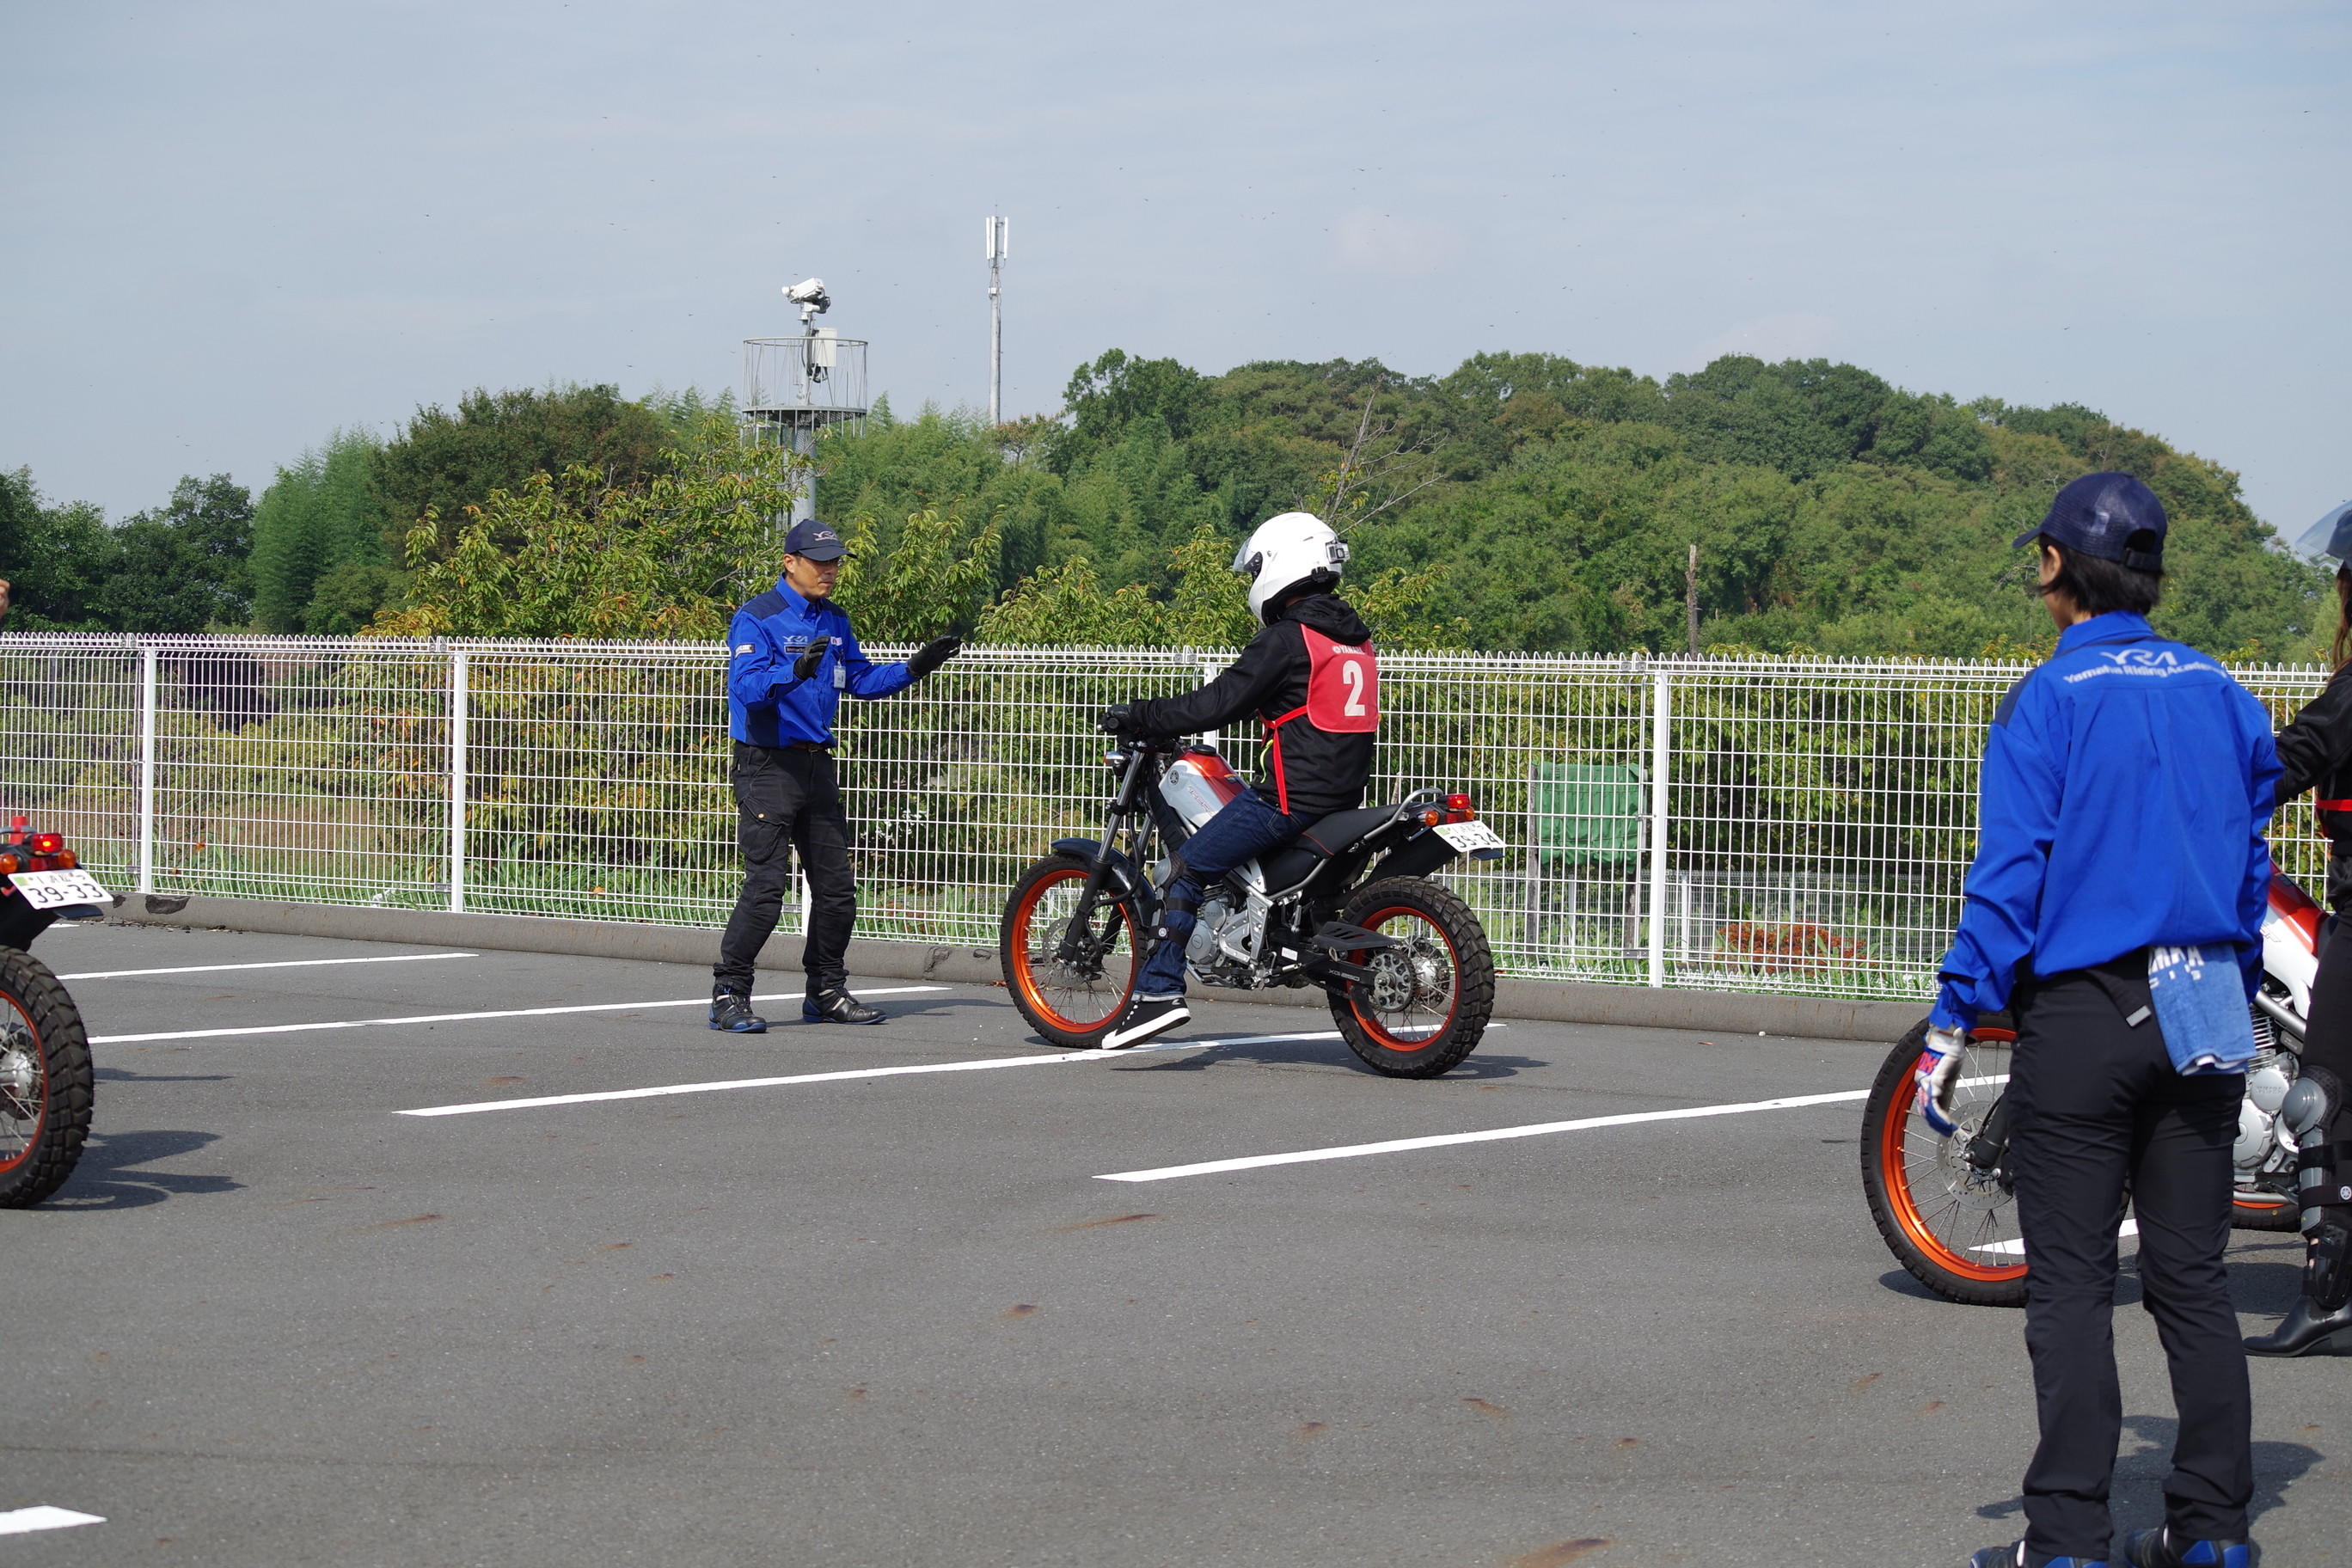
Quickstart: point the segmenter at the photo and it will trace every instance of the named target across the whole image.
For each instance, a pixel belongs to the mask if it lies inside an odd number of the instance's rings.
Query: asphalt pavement
[[[2012,1540],[2033,1421],[2019,1315],[1932,1299],[1894,1266],[1863,1207],[1854,1099],[1365,1152],[1358,1145],[1862,1090],[1883,1052],[1857,1044],[1512,1021],[1444,1080],[1391,1081],[1358,1067],[1318,1011],[1208,1002],[1179,1046],[1103,1060],[1040,1046],[999,988],[868,982],[889,1022],[721,1037],[701,1026],[708,972],[668,964],[101,926],[51,932],[36,951],[68,980],[98,1041],[97,1132],[73,1181],[42,1209],[0,1212],[0,1356],[11,1372],[0,1443],[0,1515],[46,1506],[104,1521],[0,1536],[0,1564],[808,1565],[812,1568],[1269,1568],[1958,1564],[1973,1547]],[[2346,1360],[2254,1363],[2259,1537],[2272,1568],[2352,1560]],[[2151,1321],[2118,1310],[2126,1418],[2118,1523],[2153,1523],[2173,1424]],[[2294,1292],[2295,1238],[2241,1232],[2231,1273],[2249,1330],[2273,1321]],[[796,988],[774,980],[771,1016],[797,1019]],[[1160,1174],[1320,1150],[1311,1160]]]

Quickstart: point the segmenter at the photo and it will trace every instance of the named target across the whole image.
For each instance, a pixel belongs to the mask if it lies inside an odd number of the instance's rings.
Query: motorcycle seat
[[[1260,867],[1269,893],[1284,891],[1301,884],[1319,863],[1351,848],[1394,816],[1393,805],[1338,812],[1318,819],[1292,842],[1261,858]]]

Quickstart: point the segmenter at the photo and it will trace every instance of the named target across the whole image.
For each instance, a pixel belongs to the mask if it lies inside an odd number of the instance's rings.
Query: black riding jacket
[[[1200,688],[1181,695],[1141,700],[1132,705],[1133,728],[1146,737],[1173,737],[1217,730],[1249,716],[1270,721],[1306,706],[1312,665],[1299,626],[1307,626],[1340,643],[1370,646],[1370,630],[1346,602],[1327,593],[1307,595],[1280,610],[1276,621],[1257,633],[1231,667]],[[1282,753],[1289,811],[1315,818],[1360,806],[1372,765],[1375,733],[1331,733],[1316,728],[1303,713],[1282,727]],[[1278,799],[1270,763],[1263,768],[1255,788],[1271,803]]]
[[[2307,704],[2276,737],[2276,747],[2284,770],[2276,789],[2276,804],[2282,808],[2307,790],[2316,790],[2315,804],[2320,826],[2329,839],[2326,901],[2337,913],[2352,918],[2352,665],[2336,673],[2319,696]]]

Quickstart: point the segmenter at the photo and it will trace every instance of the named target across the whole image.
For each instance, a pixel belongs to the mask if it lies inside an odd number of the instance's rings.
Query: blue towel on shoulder
[[[2255,1048],[2242,973],[2235,946],[2227,942],[2188,947],[2151,946],[2147,970],[2151,998],[2172,1064],[2183,1075],[2231,1074],[2244,1071]]]

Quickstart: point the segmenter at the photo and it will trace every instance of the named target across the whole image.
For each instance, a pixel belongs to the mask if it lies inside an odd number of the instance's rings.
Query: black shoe
[[[2309,1354],[2352,1355],[2352,1302],[2329,1312],[2317,1310],[2308,1296],[2299,1296],[2286,1318],[2270,1334],[2245,1338],[2244,1348],[2250,1355],[2289,1357]]]
[[[2127,1541],[2127,1560],[2136,1568],[2251,1568],[2252,1548],[2246,1542],[2206,1540],[2193,1541],[2175,1537],[2168,1527],[2135,1532]]]
[[[753,1012],[747,994],[721,986],[714,990],[707,1026],[711,1030],[738,1033],[763,1033],[768,1026],[767,1021]]]
[[[2109,1568],[2105,1560],[2065,1556],[2049,1556],[2029,1552],[2021,1540],[2007,1546],[1980,1549],[1969,1558],[1969,1568]]]
[[[1101,1039],[1098,1048],[1108,1050],[1125,1049],[1190,1022],[1191,1016],[1182,994],[1169,996],[1138,997],[1132,1001],[1116,1026]]]
[[[887,1016],[883,1011],[860,1002],[844,988],[837,988],[809,995],[803,1002],[803,1019],[809,1023],[835,1023],[851,1025],[874,1025],[884,1021]]]

